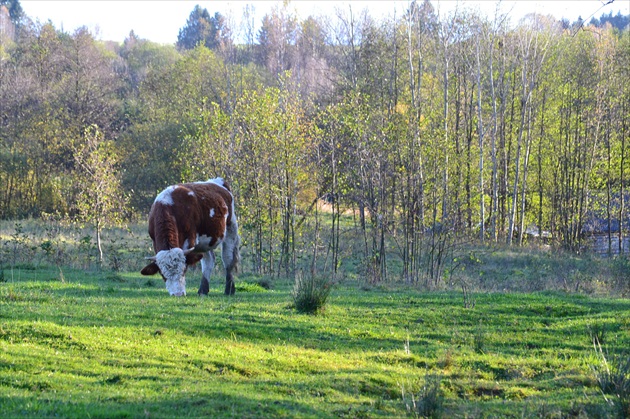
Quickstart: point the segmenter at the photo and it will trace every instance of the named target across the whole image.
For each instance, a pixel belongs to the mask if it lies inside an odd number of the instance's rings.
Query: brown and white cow
[[[149,215],[148,228],[156,256],[148,258],[152,261],[140,272],[144,275],[153,275],[159,272],[165,281],[166,287],[171,295],[182,296],[186,294],[186,285],[185,274],[188,266],[196,263],[201,259],[202,267],[202,278],[198,293],[207,295],[209,291],[209,280],[215,264],[214,249],[221,244],[222,250],[222,259],[226,274],[225,295],[233,295],[235,291],[233,272],[237,271],[240,258],[239,247],[240,241],[233,197],[228,185],[221,177],[202,182],[188,183],[169,186],[156,197]]]

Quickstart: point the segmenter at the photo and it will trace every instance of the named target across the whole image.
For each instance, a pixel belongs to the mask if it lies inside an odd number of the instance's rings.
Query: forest
[[[488,18],[464,7],[446,15],[438,15],[429,0],[412,1],[401,16],[382,18],[348,8],[332,17],[298,19],[285,2],[263,17],[259,31],[246,10],[242,27],[230,27],[230,19],[197,6],[182,25],[176,45],[160,45],[130,33],[123,43],[98,40],[85,26],[68,33],[47,22],[34,22],[23,13],[18,0],[1,0],[0,5],[0,219],[55,218],[87,223],[97,229],[145,220],[155,195],[167,185],[221,176],[229,181],[236,199],[244,245],[249,251],[248,269],[261,274],[292,273],[318,259],[334,273],[348,247],[355,249],[367,279],[376,282],[387,279],[394,261],[402,279],[410,283],[433,281],[443,273],[445,258],[458,242],[520,246],[532,241],[576,253],[586,251],[591,234],[602,233],[608,254],[628,252],[630,179],[630,17],[603,13],[598,20],[571,22],[533,13],[518,20],[499,12]]]

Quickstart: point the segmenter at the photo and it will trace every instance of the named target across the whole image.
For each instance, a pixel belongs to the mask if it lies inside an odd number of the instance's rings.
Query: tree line
[[[23,12],[17,0],[1,0],[0,15],[0,219],[11,219],[56,214],[104,225],[146,214],[157,192],[169,184],[223,176],[232,184],[253,271],[264,273],[292,273],[307,260],[319,258],[334,273],[345,245],[342,224],[349,213],[360,243],[352,243],[363,257],[365,273],[375,280],[387,279],[390,253],[398,256],[405,280],[412,282],[437,280],[443,272],[443,259],[455,241],[461,239],[521,245],[527,235],[550,236],[553,244],[579,252],[593,218],[607,222],[610,246],[628,232],[628,179],[630,175],[630,30],[610,25],[611,15],[592,23],[559,21],[550,16],[530,14],[515,22],[505,13],[487,17],[465,8],[440,16],[428,0],[411,2],[401,15],[378,19],[365,10],[339,9],[334,17],[298,19],[290,4],[280,4],[264,17],[256,33],[250,6],[245,7],[242,27],[231,27],[229,18],[196,6],[180,31],[177,45],[160,45],[130,33],[122,44],[98,40],[85,26],[67,34],[49,22],[33,23]]]

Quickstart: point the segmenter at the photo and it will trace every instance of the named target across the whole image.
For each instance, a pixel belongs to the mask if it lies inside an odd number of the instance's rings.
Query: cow
[[[236,292],[233,275],[237,270],[240,259],[239,245],[240,241],[237,221],[234,209],[234,200],[228,184],[221,177],[202,182],[186,183],[169,186],[157,195],[151,208],[148,220],[148,229],[156,255],[148,258],[151,262],[141,270],[141,275],[153,275],[159,272],[165,281],[166,288],[172,296],[186,296],[186,285],[185,274],[188,266],[193,265],[201,260],[202,268],[202,277],[198,294],[207,295],[209,291],[209,280],[215,264],[214,249],[221,244],[222,250],[221,254],[226,276],[225,295],[232,295]]]

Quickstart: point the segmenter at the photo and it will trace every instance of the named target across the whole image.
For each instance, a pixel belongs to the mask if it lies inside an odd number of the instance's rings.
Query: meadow
[[[607,371],[621,371],[624,384],[630,379],[623,367],[630,347],[630,300],[599,283],[616,270],[604,271],[592,260],[573,259],[530,251],[482,253],[467,260],[469,293],[462,293],[458,282],[432,291],[395,282],[372,285],[348,275],[336,283],[321,314],[300,314],[293,305],[291,280],[240,274],[235,297],[222,295],[222,278],[215,272],[208,298],[195,295],[201,273],[196,269],[188,274],[188,297],[170,298],[159,277],[143,277],[125,264],[125,252],[119,251],[120,270],[98,268],[75,252],[64,251],[64,264],[46,263],[46,245],[32,244],[29,259],[20,258],[28,251],[29,229],[25,226],[20,234],[3,230],[3,264],[0,276],[0,411],[4,417],[353,417],[625,417],[628,399],[601,390]],[[140,248],[134,252],[142,255],[144,241],[133,236],[127,240]],[[536,285],[526,293],[515,285],[530,281]],[[54,250],[66,249],[58,242]]]

